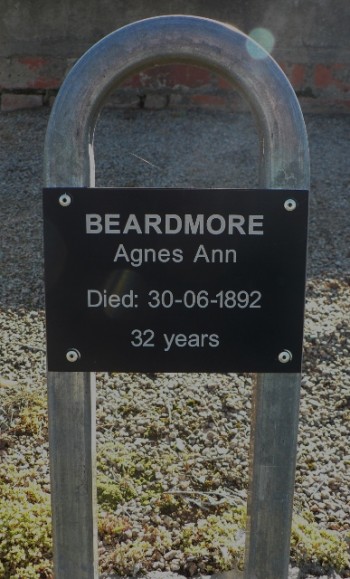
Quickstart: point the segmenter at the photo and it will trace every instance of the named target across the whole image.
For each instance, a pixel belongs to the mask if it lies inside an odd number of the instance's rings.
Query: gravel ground
[[[113,375],[100,373],[97,386],[97,434],[99,467],[106,479],[124,483],[123,500],[115,503],[115,516],[126,521],[121,545],[143,540],[151,544],[143,568],[154,572],[207,573],[206,563],[185,555],[179,547],[179,532],[203,512],[223,513],[228,506],[245,504],[246,496],[252,375],[193,374]],[[306,120],[310,143],[312,167],[311,206],[304,358],[294,513],[311,513],[320,529],[329,529],[349,542],[350,518],[350,470],[349,437],[350,415],[350,353],[349,330],[350,298],[350,175],[349,152],[350,116],[308,116]],[[0,408],[0,428],[8,442],[0,447],[2,462],[25,472],[35,468],[37,480],[45,491],[49,491],[48,450],[44,427],[32,437],[26,431],[11,439],[11,429],[16,420],[5,404],[9,392],[31,389],[42,393],[45,388],[45,363],[41,197],[43,140],[49,112],[42,110],[0,115],[1,298],[0,305],[0,385],[4,402]],[[97,185],[113,186],[224,187],[256,187],[258,150],[254,128],[248,115],[219,112],[187,111],[105,111],[99,122],[96,133]],[[106,571],[117,561],[110,545],[100,542],[100,558]],[[303,569],[292,568],[290,576],[295,579],[307,576],[307,564]],[[308,562],[313,574],[339,578]],[[125,569],[136,573],[138,567],[128,562]],[[155,528],[158,534],[152,545],[150,537]],[[173,515],[181,510],[180,521]],[[236,544],[245,538],[236,536]],[[144,480],[153,480],[149,487]]]

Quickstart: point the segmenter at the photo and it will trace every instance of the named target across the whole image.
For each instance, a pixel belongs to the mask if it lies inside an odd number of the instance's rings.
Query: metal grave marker
[[[251,454],[244,579],[287,579],[288,570],[299,408],[307,203],[309,183],[309,153],[305,124],[295,93],[281,69],[266,51],[235,27],[201,17],[178,15],[146,19],[116,30],[91,47],[73,67],[60,89],[52,110],[46,134],[44,158],[47,325],[48,335],[48,396],[50,459],[55,579],[98,579],[97,549],[95,376],[90,369],[139,369],[212,370],[221,364],[222,370],[250,368],[258,373],[252,395]],[[127,78],[150,66],[178,62],[203,67],[227,79],[244,97],[255,117],[260,143],[259,191],[153,191],[95,190],[93,135],[98,115],[107,97]],[[167,213],[169,227],[176,230],[185,215],[206,214],[204,235],[179,232],[164,236],[155,232]],[[146,213],[154,216],[148,223],[150,233],[137,233],[136,217],[129,220],[130,240],[117,239],[118,215],[137,214],[132,198],[140,195],[140,221]],[[135,264],[148,248],[148,256],[156,255],[156,262]],[[146,341],[153,337],[146,330],[154,331],[154,346],[147,348]],[[148,352],[162,352],[159,364]],[[188,228],[201,226],[196,220],[186,222]],[[123,265],[123,255],[134,261]],[[122,207],[114,204],[122,197]],[[265,327],[265,341],[260,328]]]

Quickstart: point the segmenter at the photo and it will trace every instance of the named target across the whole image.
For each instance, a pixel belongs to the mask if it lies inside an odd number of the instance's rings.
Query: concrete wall
[[[73,62],[93,44],[111,31],[135,20],[163,14],[193,14],[230,22],[248,34],[257,27],[263,27],[271,32],[275,41],[272,54],[281,65],[290,79],[306,110],[350,111],[350,0],[167,0],[19,0],[0,0],[0,90],[2,94],[2,111],[21,106],[35,106],[50,101]],[[142,106],[160,106],[171,103],[183,104],[236,105],[229,88],[224,83],[203,71],[195,71],[176,67],[156,69],[151,73],[131,80],[114,100],[118,104],[136,103]],[[154,87],[162,86],[161,95]]]

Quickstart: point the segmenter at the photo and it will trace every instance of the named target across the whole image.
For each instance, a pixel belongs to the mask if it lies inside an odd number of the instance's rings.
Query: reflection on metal
[[[62,86],[51,113],[45,144],[45,186],[94,186],[94,172],[93,136],[97,118],[105,100],[126,78],[151,65],[177,62],[202,66],[228,79],[247,101],[255,117],[260,136],[260,187],[279,189],[309,189],[309,162],[306,132],[298,101],[286,77],[267,52],[254,43],[254,58],[246,48],[255,42],[231,26],[202,18],[186,16],[165,16],[136,22],[111,34],[92,47],[72,69]],[[52,373],[48,373],[49,421],[52,489],[55,579],[97,579],[97,554],[95,476],[95,389],[94,376],[86,373]],[[254,412],[251,443],[252,453],[245,579],[283,579],[287,577],[295,465],[300,383],[299,374],[259,374],[253,397]]]

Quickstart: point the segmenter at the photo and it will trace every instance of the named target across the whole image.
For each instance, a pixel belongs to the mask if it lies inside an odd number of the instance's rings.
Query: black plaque
[[[179,189],[52,188],[43,190],[48,370],[53,371],[205,372],[297,372],[301,369],[306,256],[308,195],[307,191],[222,189]]]

